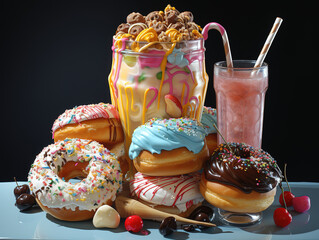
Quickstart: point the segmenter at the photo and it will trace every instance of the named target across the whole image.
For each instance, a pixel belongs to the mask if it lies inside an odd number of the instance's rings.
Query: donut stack
[[[124,135],[118,111],[112,104],[104,103],[97,104],[81,105],[64,111],[54,122],[52,128],[52,137],[55,142],[69,138],[74,138],[87,139],[99,142],[117,156],[118,161],[120,162],[122,173],[125,174],[128,170],[128,165],[124,157]]]
[[[130,183],[130,190],[131,196],[146,204],[156,209],[185,217],[188,217],[194,209],[200,205],[204,199],[200,193],[199,188],[200,174],[197,172],[202,169],[204,163],[209,157],[209,151],[206,140],[208,127],[205,128],[202,124],[193,119],[185,118],[180,118],[160,119],[154,118],[149,120],[146,124],[142,125],[135,129],[132,138],[132,142],[129,149],[129,156],[138,172],[134,176]]]
[[[79,221],[91,219],[99,207],[106,204],[111,205],[115,200],[116,196],[122,189],[122,173],[121,169],[126,167],[120,165],[119,159],[124,155],[124,149],[123,144],[124,136],[120,121],[118,112],[114,106],[110,104],[100,103],[80,106],[67,110],[56,119],[52,128],[54,143],[44,148],[37,156],[28,174],[28,181],[31,191],[34,195],[39,206],[45,211],[56,218],[67,221]],[[68,180],[76,177],[81,178],[80,182],[72,184]],[[118,157],[113,153],[109,149],[117,153]]]
[[[68,221],[79,221],[92,218],[99,207],[105,204],[112,205],[117,195],[122,189],[122,177],[128,169],[127,161],[124,157],[124,135],[117,109],[111,104],[100,103],[94,104],[77,106],[62,113],[54,122],[52,129],[52,135],[54,143],[44,148],[36,158],[29,172],[28,178],[29,186],[41,208],[56,218]],[[199,190],[200,174],[199,172],[211,153],[216,147],[216,135],[213,125],[217,121],[215,109],[204,107],[202,123],[188,118],[152,119],[134,131],[129,153],[137,172],[129,183],[131,195],[143,203],[159,210],[185,217],[189,216],[194,209],[201,204],[204,199]],[[72,184],[67,181],[75,177],[79,177],[83,180],[76,184]]]

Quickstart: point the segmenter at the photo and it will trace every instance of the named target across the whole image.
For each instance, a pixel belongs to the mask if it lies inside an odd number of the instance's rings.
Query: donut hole
[[[249,159],[251,156],[251,151],[250,153],[249,149],[245,149],[233,148],[232,150],[235,155],[243,159]]]
[[[62,179],[63,179],[68,182],[71,179],[77,178],[81,179],[86,178],[88,174],[87,167],[89,163],[90,162],[84,162],[68,161],[63,165],[57,175]]]

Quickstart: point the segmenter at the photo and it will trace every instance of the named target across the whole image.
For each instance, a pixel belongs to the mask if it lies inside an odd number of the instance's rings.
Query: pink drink
[[[242,142],[261,149],[264,106],[265,93],[268,87],[268,69],[266,64],[259,68],[253,69],[254,61],[243,60],[245,61],[234,61],[234,68],[227,68],[225,63],[221,62],[215,64],[214,71],[214,86],[216,94],[217,104],[217,110],[218,126],[220,131],[228,142]],[[219,135],[218,143],[222,143],[223,141]]]

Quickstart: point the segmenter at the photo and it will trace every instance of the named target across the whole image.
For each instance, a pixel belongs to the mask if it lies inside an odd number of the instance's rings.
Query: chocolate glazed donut
[[[231,152],[226,144],[221,144],[215,151],[209,160],[205,164],[204,172],[207,180],[210,181],[217,182],[233,186],[246,193],[251,193],[253,190],[260,193],[268,192],[277,186],[283,177],[281,171],[276,162],[269,154],[261,149],[255,148],[242,143],[228,143],[231,149]]]

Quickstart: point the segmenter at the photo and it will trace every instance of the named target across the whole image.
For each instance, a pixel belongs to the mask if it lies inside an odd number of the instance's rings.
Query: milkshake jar
[[[200,121],[208,83],[208,76],[205,69],[205,56],[204,39],[175,42],[139,42],[130,40],[126,38],[113,40],[113,58],[112,67],[109,77],[109,85],[112,104],[116,106],[119,112],[120,117],[125,136],[125,149],[127,161],[130,162],[128,158],[128,150],[131,142],[133,131],[139,126],[145,123],[152,118],[188,117],[196,119]]]

